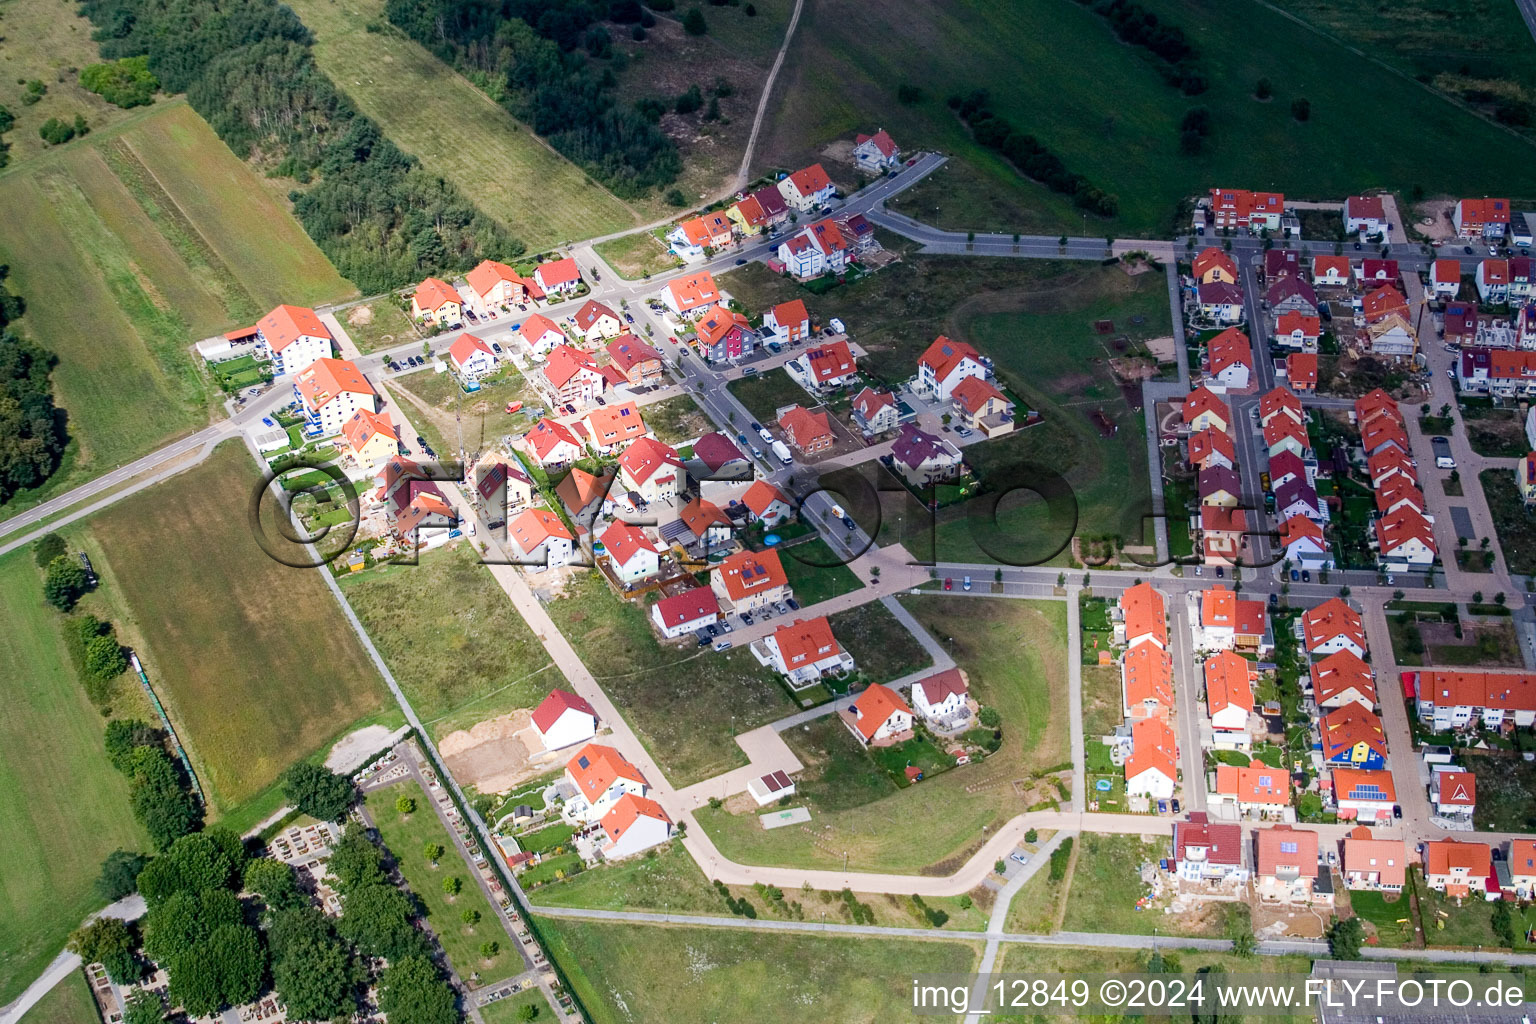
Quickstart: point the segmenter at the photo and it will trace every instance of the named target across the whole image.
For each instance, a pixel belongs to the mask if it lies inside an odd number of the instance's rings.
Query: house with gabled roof
[[[1503,259],[1485,259],[1479,262],[1475,275],[1475,283],[1481,302],[1489,304],[1501,304],[1507,302],[1510,276],[1508,260]]]
[[[660,294],[661,301],[676,315],[685,316],[704,310],[720,302],[721,295],[712,275],[706,271],[699,271],[670,281]]]
[[[520,439],[520,446],[545,469],[557,469],[568,465],[581,455],[582,445],[574,433],[562,423],[549,417],[543,417]]]
[[[798,405],[785,411],[779,418],[778,422],[789,444],[806,456],[831,449],[835,443],[835,436],[832,431],[825,411],[812,412]]]
[[[1279,231],[1285,210],[1285,199],[1282,193],[1216,188],[1210,190],[1209,208],[1216,228],[1245,228],[1254,233],[1264,230]]]
[[[254,330],[261,346],[271,358],[273,375],[295,374],[305,369],[317,360],[331,356],[333,337],[313,309],[284,304],[277,306],[255,324]]]
[[[1216,506],[1235,508],[1239,503],[1241,483],[1240,475],[1234,470],[1217,465],[1212,465],[1200,471],[1197,478],[1197,489],[1200,505],[1205,506]]]
[[[1257,653],[1260,657],[1267,656],[1273,646],[1273,636],[1268,625],[1266,607],[1263,601],[1242,599],[1223,583],[1218,583],[1200,594],[1198,645],[1205,650]]]
[[[1246,509],[1216,505],[1202,505],[1199,510],[1199,523],[1203,561],[1207,565],[1235,565],[1246,539],[1249,522]]]
[[[1313,484],[1317,466],[1311,465],[1293,452],[1284,449],[1269,460],[1270,487],[1276,491],[1294,481]]]
[[[718,430],[702,435],[693,447],[693,457],[704,465],[708,475],[716,478],[727,479],[750,473],[750,464],[746,456],[731,438]]]
[[[886,686],[877,683],[871,685],[857,697],[853,703],[838,713],[844,723],[863,745],[876,747],[893,745],[911,737],[913,724],[912,710],[895,691]]]
[[[1304,641],[1308,653],[1314,656],[1328,655],[1346,649],[1363,659],[1366,654],[1366,638],[1360,614],[1340,598],[1334,597],[1313,608],[1306,610],[1302,616]]]
[[[635,856],[668,840],[672,833],[672,822],[660,805],[653,800],[632,794],[625,794],[616,800],[611,808],[601,819],[600,826],[606,840],[600,848],[604,861],[612,862]]]
[[[953,667],[925,677],[914,682],[910,690],[912,707],[929,723],[941,729],[949,730],[970,717],[968,684],[965,674],[961,669]]]
[[[1248,335],[1234,327],[1221,332],[1207,343],[1207,365],[1208,387],[1219,392],[1247,390],[1253,375],[1252,347]]]
[[[992,370],[977,350],[966,342],[956,342],[940,334],[919,359],[916,389],[933,396],[939,401],[950,401],[954,387],[967,377],[989,378]]]
[[[1282,347],[1305,353],[1316,353],[1321,332],[1321,321],[1318,315],[1288,309],[1277,316],[1272,341]]]
[[[1166,599],[1151,583],[1143,581],[1123,590],[1118,601],[1119,621],[1114,624],[1114,639],[1117,644],[1124,644],[1132,648],[1144,643],[1150,643],[1161,649],[1166,648],[1168,640]]]
[[[575,693],[556,688],[534,710],[531,717],[533,727],[547,751],[552,751],[590,740],[596,735],[597,714],[589,702]]]
[[[1314,394],[1318,385],[1319,361],[1316,352],[1304,352],[1288,354],[1285,362],[1286,376],[1290,387],[1298,394]]]
[[[1150,717],[1135,721],[1131,728],[1132,748],[1124,763],[1125,791],[1127,796],[1145,796],[1151,799],[1168,799],[1173,796],[1177,783],[1177,741],[1171,727],[1163,717]]]
[[[1396,260],[1390,259],[1368,257],[1361,260],[1357,274],[1362,290],[1369,291],[1381,285],[1395,285],[1399,279],[1399,265]]]
[[[1270,248],[1263,253],[1263,280],[1267,283],[1272,283],[1282,277],[1303,277],[1301,255],[1297,250],[1285,248]]]
[[[675,449],[652,437],[642,437],[629,445],[618,460],[619,474],[618,484],[625,494],[635,494],[645,504],[671,500],[685,487],[685,474],[683,464]]]
[[[1190,812],[1187,820],[1173,822],[1173,869],[1178,878],[1183,882],[1215,884],[1231,883],[1242,884],[1247,882],[1250,874],[1246,861],[1242,830],[1240,826],[1228,823],[1212,823],[1206,812]]]
[[[815,163],[781,179],[778,183],[778,189],[786,204],[793,210],[809,214],[835,197],[835,187],[820,164]]]
[[[1376,519],[1374,523],[1378,563],[1387,572],[1400,572],[1426,569],[1433,565],[1437,557],[1437,546],[1433,535],[1432,522],[1424,515],[1410,504],[1402,504],[1393,511]]]
[[[1330,766],[1354,767],[1373,770],[1385,767],[1387,755],[1387,745],[1381,720],[1374,712],[1354,703],[1348,703],[1325,714],[1319,719],[1320,740],[1324,763]]]
[[[1536,723],[1536,674],[1521,672],[1492,672],[1449,669],[1426,669],[1418,672],[1417,713],[1420,718],[1431,720],[1435,731],[1467,728],[1476,725],[1489,729],[1529,728]]]
[[[837,340],[821,344],[807,350],[803,358],[810,381],[817,389],[845,387],[858,381],[858,372],[855,359],[846,340]]]
[[[674,595],[663,597],[652,606],[651,619],[665,638],[673,639],[717,623],[719,619],[719,603],[714,591],[707,587],[694,587]]]
[[[1344,648],[1311,664],[1310,675],[1313,700],[1321,710],[1332,710],[1352,703],[1369,710],[1376,706],[1377,694],[1371,669],[1365,661],[1351,650]]]
[[[1377,891],[1391,893],[1401,892],[1407,878],[1407,852],[1405,843],[1400,839],[1377,839],[1368,827],[1362,825],[1350,830],[1343,842],[1342,872],[1346,887],[1353,891]]]
[[[991,380],[980,377],[967,377],[957,383],[951,393],[952,406],[962,427],[975,430],[990,438],[1009,433],[1015,428],[1015,406]]]
[[[1368,770],[1340,767],[1331,769],[1329,781],[1338,819],[1343,820],[1354,820],[1369,824],[1390,824],[1393,819],[1393,810],[1397,797],[1391,772],[1382,770]]]
[[[1318,255],[1313,258],[1312,275],[1315,286],[1343,287],[1349,285],[1352,279],[1351,263],[1347,257],[1340,255]]]
[[[784,676],[792,689],[801,689],[818,681],[826,675],[841,675],[854,671],[855,661],[838,643],[825,615],[778,625],[774,631],[751,644],[752,653],[759,663]]]
[[[1458,770],[1433,770],[1430,776],[1429,798],[1437,817],[1472,826],[1476,803],[1476,779],[1474,773]]]
[[[1171,717],[1174,699],[1172,657],[1166,650],[1154,644],[1144,643],[1128,650],[1121,658],[1123,716],[1133,722],[1154,717],[1167,720]]]
[[[1489,844],[1448,839],[1422,843],[1424,862],[1424,881],[1430,888],[1454,898],[1465,898],[1475,893],[1481,895],[1487,892],[1487,881],[1492,873],[1491,849]]]
[[[867,438],[896,429],[899,422],[899,409],[894,395],[890,392],[866,386],[854,398],[852,404],[852,422]]]
[[[1289,451],[1299,457],[1305,458],[1311,446],[1306,424],[1295,422],[1286,417],[1276,417],[1263,427],[1262,433],[1266,455],[1273,457],[1283,451]]]
[[[774,230],[788,221],[790,213],[789,208],[778,188],[772,184],[751,193],[731,208],[727,215],[738,227],[743,234],[763,233]]]
[[[462,382],[476,381],[495,372],[498,361],[494,352],[483,340],[465,331],[449,347],[449,361]]]
[[[387,507],[392,523],[391,532],[405,544],[425,550],[437,547],[449,540],[449,533],[458,528],[458,516],[434,483],[422,481],[413,481],[395,491],[394,500],[399,503]]]
[[[411,302],[411,314],[413,319],[431,322],[443,327],[455,326],[462,321],[463,301],[457,290],[446,282],[434,277],[429,277],[422,281],[413,294]]]
[[[511,267],[503,263],[488,259],[482,261],[465,275],[469,303],[478,315],[487,315],[494,306],[508,307],[513,304],[525,302],[529,296],[529,282],[524,279]]]
[[[845,236],[835,219],[829,217],[812,223],[798,233],[788,237],[777,247],[777,256],[791,275],[802,280],[816,277],[826,273],[843,274],[854,253],[853,243]]]
[[[1274,488],[1275,504],[1276,513],[1282,520],[1299,516],[1310,518],[1321,525],[1329,522],[1331,517],[1328,505],[1318,494],[1314,485],[1303,479],[1292,479],[1288,483]]]
[[[583,283],[575,258],[567,257],[540,264],[535,270],[533,276],[539,287],[546,295],[563,295],[574,291]]]
[[[1196,471],[1208,468],[1222,467],[1230,470],[1235,469],[1237,462],[1235,443],[1230,435],[1209,427],[1191,435],[1188,443],[1189,463]]]
[[[891,449],[891,467],[914,487],[924,487],[956,478],[964,471],[961,452],[952,442],[922,430],[913,423],[902,425]]]
[[[724,511],[715,503],[701,497],[695,498],[684,506],[679,513],[678,520],[683,531],[676,539],[683,540],[694,550],[706,554],[731,544],[735,526]]]
[[[360,409],[377,412],[377,393],[358,367],[352,361],[323,357],[315,360],[293,377],[293,390],[305,416],[304,435],[308,437],[335,436]]]
[[[1510,886],[1505,888],[1512,888],[1517,899],[1528,901],[1536,891],[1536,840],[1516,839],[1510,841],[1505,859],[1509,867],[1510,877]]]
[[[624,323],[614,311],[604,304],[589,299],[577,312],[574,317],[577,330],[589,344],[615,337],[624,331]]]
[[[1231,413],[1227,404],[1207,387],[1202,386],[1196,388],[1186,395],[1181,406],[1181,414],[1185,426],[1192,431],[1198,431],[1209,428],[1213,428],[1223,432],[1230,433]]]
[[[560,344],[551,350],[545,363],[538,374],[533,377],[533,382],[551,403],[557,406],[570,405],[580,409],[592,404],[606,388],[607,382],[590,355],[567,344]]]
[[[494,520],[501,517],[497,514],[510,510],[516,510],[531,504],[535,489],[535,485],[518,460],[502,461],[495,457],[484,459],[475,466],[476,491],[486,508],[487,518]]]
[[[1244,300],[1242,290],[1238,285],[1220,281],[1212,281],[1197,285],[1196,296],[1201,317],[1209,323],[1220,325],[1233,325],[1242,322],[1244,314],[1243,307]]]
[[[342,436],[346,446],[345,451],[361,474],[371,479],[380,466],[397,456],[399,449],[398,430],[386,415],[376,413],[366,408],[359,408],[343,427]]]
[[[590,409],[583,420],[588,444],[600,453],[607,454],[621,450],[637,439],[651,434],[636,403],[629,401]]]
[[[600,534],[599,539],[603,546],[603,551],[614,577],[622,584],[631,585],[657,575],[660,570],[660,553],[651,539],[641,527],[620,521],[614,521]]]
[[[1390,230],[1390,224],[1385,212],[1382,196],[1350,196],[1344,201],[1342,213],[1346,233],[1364,236],[1386,236]]]
[[[1434,299],[1438,301],[1452,300],[1457,297],[1461,283],[1461,269],[1459,259],[1435,259],[1432,264],[1430,274],[1430,283]]]
[[[1318,861],[1319,835],[1316,831],[1295,828],[1287,823],[1255,830],[1255,890],[1262,902],[1309,902],[1313,899],[1315,886],[1320,869]]]
[[[547,317],[537,313],[532,313],[517,328],[516,333],[534,356],[545,356],[556,347],[566,344],[567,337],[560,327]]]
[[[809,338],[811,329],[808,312],[803,300],[795,299],[775,305],[763,314],[762,326],[764,332],[771,335],[771,340],[781,345],[789,345]]]
[[[613,364],[623,375],[628,384],[635,386],[658,384],[662,379],[662,355],[658,350],[631,334],[625,333],[617,336],[607,344],[606,350]]]
[[[700,354],[711,360],[721,361],[737,359],[749,354],[757,348],[757,334],[751,329],[748,317],[717,304],[704,312],[695,325],[696,346]]]
[[[765,480],[756,480],[741,497],[742,504],[747,507],[754,520],[770,527],[793,518],[795,510],[784,494],[773,484]]]
[[[880,128],[874,135],[858,134],[855,139],[853,156],[856,167],[868,173],[881,174],[901,166],[901,151],[884,128]]]
[[[1268,287],[1265,294],[1265,301],[1272,317],[1277,317],[1287,312],[1297,312],[1309,316],[1318,316],[1318,300],[1312,285],[1300,276],[1281,277]]]
[[[1217,281],[1233,284],[1238,283],[1238,267],[1232,256],[1219,247],[1211,246],[1203,249],[1197,254],[1192,263],[1192,275],[1198,283]]]
[[[1501,239],[1506,235],[1511,218],[1511,206],[1507,199],[1497,198],[1459,199],[1452,211],[1452,222],[1459,238],[1472,238]]]
[[[755,612],[766,606],[770,607],[791,597],[792,593],[778,552],[771,548],[760,552],[744,551],[728,556],[711,573],[711,584],[723,608],[736,612]]]
[[[611,746],[589,743],[578,751],[566,764],[565,779],[575,792],[561,808],[562,817],[568,822],[598,823],[624,795],[647,796],[648,784],[640,770]]]
[[[1213,732],[1213,742],[1216,749],[1248,750],[1251,744],[1249,718],[1254,709],[1253,670],[1249,662],[1233,651],[1224,649],[1205,661],[1203,668],[1207,709]]]
[[[1306,516],[1294,516],[1281,521],[1280,542],[1285,552],[1285,558],[1300,567],[1310,570],[1332,568],[1334,563],[1331,547],[1325,539],[1322,526]]]
[[[574,536],[559,516],[545,508],[529,508],[510,520],[507,526],[508,541],[518,564],[539,568],[555,568],[569,563],[574,558]]]
[[[1294,811],[1290,797],[1290,779],[1285,769],[1271,767],[1255,759],[1247,767],[1220,763],[1216,770],[1216,785],[1209,795],[1210,802],[1229,817],[1294,821]]]

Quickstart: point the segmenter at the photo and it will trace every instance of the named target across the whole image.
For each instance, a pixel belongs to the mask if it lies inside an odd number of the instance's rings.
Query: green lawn
[[[107,762],[102,744],[103,718],[90,703],[76,677],[61,636],[63,617],[42,603],[40,573],[28,548],[0,558],[0,603],[7,611],[7,628],[0,632],[0,692],[5,698],[6,714],[0,718],[0,817],[7,825],[0,833],[0,1005],[11,1001],[55,957],[68,935],[100,902],[91,890],[103,858],[115,848],[148,849],[148,843],[131,815],[126,782]],[[137,713],[137,704],[130,700],[126,710]]]
[[[379,0],[301,0],[291,6],[315,36],[315,60],[345,94],[402,149],[419,158],[429,172],[442,175],[487,214],[504,224],[533,251],[630,227],[637,220],[631,209],[561,156],[468,81],[387,23]]]
[[[484,1024],[517,1024],[519,1020],[518,1014],[523,1006],[534,1006],[537,1012],[536,1021],[548,1021],[556,1019],[550,1009],[548,1002],[539,988],[533,986],[505,999],[481,1006],[479,1011]]]
[[[807,769],[799,776],[795,801],[813,812],[810,825],[763,831],[754,812],[735,816],[724,809],[700,808],[695,815],[725,856],[740,862],[814,868],[840,868],[847,850],[849,869],[946,873],[955,870],[981,842],[983,833],[1026,809],[1031,799],[1015,792],[1015,780],[1027,787],[1036,774],[1068,762],[1064,607],[1058,602],[946,598],[936,595],[903,598],[904,604],[936,638],[954,637],[954,659],[969,675],[972,693],[982,704],[996,707],[1002,716],[1003,746],[982,763],[963,766],[899,790],[890,774],[879,769],[839,721],[823,718],[784,733]],[[925,822],[919,837],[908,825],[911,821]],[[1054,795],[1054,786],[1039,786]]]
[[[1476,194],[1528,191],[1529,145],[1413,83],[1253,0],[1144,0],[1143,6],[1167,23],[1182,28],[1198,46],[1210,89],[1194,99],[1165,84],[1153,57],[1119,42],[1109,24],[1085,5],[1036,0],[999,5],[976,0],[872,8],[855,0],[833,0],[803,14],[759,156],[764,166],[801,166],[834,137],[884,123],[907,150],[934,149],[963,158],[990,187],[956,191],[966,195],[1002,195],[1019,211],[1017,230],[1084,232],[1084,219],[1067,198],[1027,181],[974,139],[944,101],[977,88],[988,89],[994,110],[1058,154],[1066,165],[1119,199],[1119,216],[1108,221],[1089,215],[1085,233],[1166,237],[1180,199],[1219,183],[1318,197],[1340,197],[1375,185],[1460,195],[1476,180]],[[1198,156],[1182,152],[1178,124],[1194,105],[1209,109],[1215,129]],[[1452,28],[1435,33],[1436,60],[1455,70],[1460,58],[1441,49],[1446,38],[1478,40],[1482,33],[1445,13]],[[1520,55],[1499,63],[1530,64],[1529,35],[1507,11],[1496,22]],[[1376,9],[1354,0],[1337,11],[1354,43],[1357,24],[1374,19]],[[1446,159],[1427,162],[1395,140],[1409,137]],[[921,87],[922,98],[904,106],[896,97],[902,82]],[[1275,85],[1270,102],[1253,100],[1254,83],[1263,76]],[[1299,124],[1289,112],[1292,100],[1309,99],[1311,119]],[[968,226],[967,208],[956,202],[952,226]],[[1365,139],[1357,130],[1362,118],[1382,129]],[[883,31],[868,32],[871,17],[879,19]]]
[[[633,280],[664,272],[680,265],[680,261],[669,251],[667,244],[653,231],[639,231],[599,244],[595,248],[596,252],[623,278]]]
[[[1536,831],[1536,765],[1515,757],[1507,757],[1485,764],[1483,759],[1472,762],[1477,774],[1477,802],[1475,810],[1475,824],[1478,829],[1515,832]]]
[[[828,618],[834,634],[847,652],[854,657],[858,670],[872,682],[888,683],[931,666],[934,661],[922,644],[882,602],[877,600],[835,614]]]
[[[59,983],[38,1003],[20,1019],[24,1024],[92,1024],[100,1019],[96,1003],[84,974],[80,969],[72,972]]]
[[[522,972],[524,965],[494,911],[475,881],[474,874],[457,852],[452,839],[431,807],[431,799],[415,781],[409,779],[399,784],[370,792],[365,802],[384,843],[392,853],[406,882],[425,908],[426,918],[454,969],[473,989]],[[441,844],[447,850],[436,868],[424,856],[424,847],[429,841]],[[415,799],[415,812],[401,816],[395,803],[402,793]],[[442,890],[445,878],[460,878],[463,890],[452,898]],[[499,942],[500,952],[488,960],[480,955],[480,946],[487,941]],[[471,927],[461,920],[466,909],[478,910],[482,919]]]
[[[259,479],[244,446],[233,442],[221,446],[200,466],[121,502],[92,520],[87,542],[106,591],[120,595],[126,611],[119,630],[138,652],[188,751],[218,817],[268,789],[290,763],[328,745],[358,721],[383,709],[389,694],[319,573],[283,566],[260,548],[247,521],[248,498]]]
[[[547,605],[550,616],[639,735],[674,785],[681,786],[706,779],[747,762],[733,736],[777,719],[796,710],[784,689],[745,647],[722,653],[691,646],[661,646],[654,637],[646,606],[621,602],[593,572],[568,582],[562,596]],[[680,706],[688,709],[686,716],[675,713]]]
[[[1395,948],[1409,945],[1415,941],[1412,910],[1406,893],[1398,895],[1359,891],[1349,892],[1348,899],[1354,914],[1370,924],[1374,928],[1378,945]],[[1399,922],[1407,918],[1407,923]]]
[[[186,347],[195,340],[249,323],[279,301],[309,303],[345,297],[352,292],[279,201],[188,106],[178,102],[165,104],[119,133],[78,143],[0,176],[0,203],[9,213],[0,222],[0,261],[12,267],[8,287],[27,301],[23,329],[60,358],[52,374],[58,401],[68,414],[72,444],[64,466],[43,486],[12,499],[2,513],[18,512],[207,423],[214,395]]]
[[[482,391],[467,396],[451,374],[422,371],[392,380],[388,386],[406,393],[402,400],[413,422],[442,457],[458,451],[460,439],[467,452],[482,451],[497,443],[504,436],[521,434],[534,423],[533,411],[542,405],[531,385],[514,368],[508,367],[482,382]],[[514,402],[522,402],[524,407],[510,414],[505,409]]]
[[[422,554],[418,565],[388,565],[340,578],[343,592],[421,718],[436,738],[519,708],[532,708],[561,680],[542,645],[469,544],[458,544]]]
[[[818,537],[805,542],[781,548],[780,554],[787,578],[798,603],[805,608],[863,587],[863,583],[842,557],[833,552],[824,540]]]
[[[1066,931],[1111,932],[1125,934],[1151,934],[1155,926],[1163,934],[1169,934],[1169,920],[1162,914],[1136,911],[1135,902],[1147,892],[1135,871],[1139,864],[1169,855],[1168,840],[1160,838],[1148,845],[1140,836],[1084,833],[1076,839],[1077,854],[1062,927]]]
[[[545,918],[539,924],[550,939],[550,955],[560,965],[595,1024],[702,1024],[725,1020],[897,1021],[926,1019],[911,1014],[911,975],[929,973],[963,973],[974,968],[978,950],[970,943],[888,939],[830,938],[739,930],[606,924]]]
[[[1048,865],[1043,865],[1027,883],[1015,895],[1010,906],[1005,926],[1007,931],[1035,934],[1048,934],[1056,931],[1056,921],[1068,883],[1066,878],[1054,881],[1050,877]]]
[[[758,422],[770,427],[777,421],[776,410],[789,405],[797,405],[812,408],[817,402],[782,369],[733,380],[727,386],[728,390],[742,403]],[[764,307],[749,304],[749,309],[759,314]],[[747,424],[736,424],[738,430],[746,432]],[[732,273],[743,274],[746,270]]]

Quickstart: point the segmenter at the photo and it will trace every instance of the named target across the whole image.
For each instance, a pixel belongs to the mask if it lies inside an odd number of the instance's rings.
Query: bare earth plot
[[[203,465],[116,505],[91,523],[105,586],[120,591],[132,617],[124,625],[181,734],[212,801],[214,819],[264,792],[289,764],[320,749],[384,706],[387,695],[375,670],[317,572],[281,566],[258,547],[246,522],[247,498],[258,477],[244,447],[232,442],[220,447]]]
[[[301,0],[291,5],[316,38],[314,52],[319,65],[362,112],[379,123],[391,140],[455,185],[484,212],[504,224],[533,251],[633,227],[638,221],[631,209],[558,154],[465,79],[386,22],[382,3],[371,0]]]

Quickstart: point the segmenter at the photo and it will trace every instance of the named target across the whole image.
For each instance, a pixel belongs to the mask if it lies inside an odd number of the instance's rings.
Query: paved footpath
[[[53,988],[81,967],[80,956],[66,950],[58,954],[41,975],[32,982],[16,1000],[0,1009],[0,1024],[15,1024]],[[126,921],[134,921],[143,915],[146,909],[143,897],[135,893],[110,905],[86,919],[85,925],[101,917],[116,917]]]
[[[978,977],[971,993],[970,1006],[985,1006],[987,977],[994,969],[1012,901],[1025,884],[1038,873],[1041,867],[1049,862],[1051,855],[1067,837],[1076,838],[1076,833],[1060,831],[1038,849],[1029,862],[1014,874],[997,894],[989,920],[986,943],[977,971]],[[965,1024],[979,1024],[983,1013],[977,1011],[966,1014]]]

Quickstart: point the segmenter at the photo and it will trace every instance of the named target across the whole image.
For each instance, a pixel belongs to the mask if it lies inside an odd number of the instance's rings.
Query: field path
[[[774,85],[785,60],[804,6],[804,0],[796,0],[783,41],[763,87],[755,114],[751,130],[735,180],[730,191],[736,191],[745,186],[749,180],[749,169]]]

